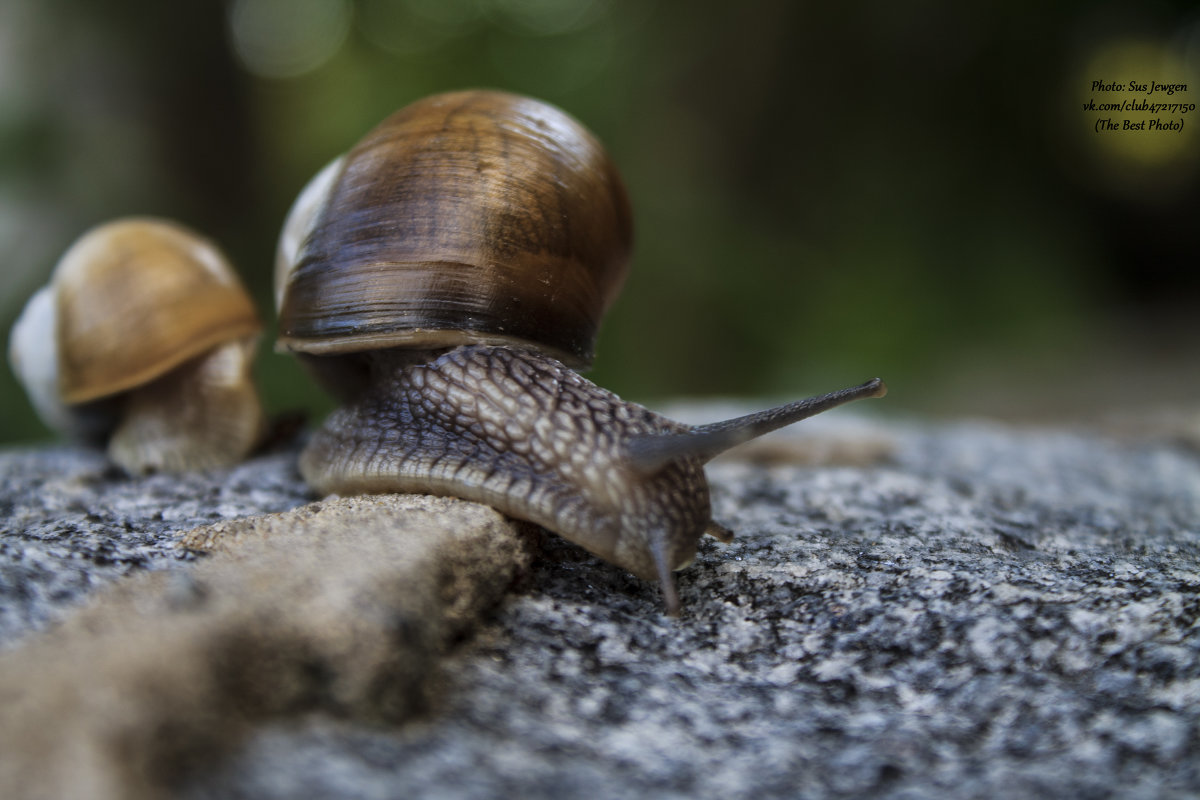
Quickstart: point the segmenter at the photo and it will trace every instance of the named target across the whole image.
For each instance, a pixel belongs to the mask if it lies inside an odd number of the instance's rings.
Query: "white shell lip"
[[[56,311],[52,287],[48,285],[38,290],[29,300],[13,326],[10,336],[8,354],[10,366],[25,390],[35,410],[44,423],[56,430],[63,430],[68,427],[69,413],[58,397],[58,377],[56,331]]]
[[[322,211],[334,183],[341,172],[346,156],[342,154],[319,171],[300,192],[286,216],[277,247],[275,270],[275,301],[277,314],[282,307],[282,302],[291,273],[298,262],[301,250]]]
[[[74,438],[89,439],[100,435],[112,425],[109,409],[93,405],[71,406],[62,402],[59,390],[57,331],[56,319],[57,311],[52,284],[48,284],[33,294],[14,324],[10,334],[8,356],[11,368],[24,390],[37,416],[50,429]]]

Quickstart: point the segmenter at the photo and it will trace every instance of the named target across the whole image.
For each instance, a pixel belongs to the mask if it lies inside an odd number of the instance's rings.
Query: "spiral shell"
[[[620,175],[600,144],[580,123],[558,109],[537,100],[494,91],[470,91],[437,95],[418,101],[387,118],[346,155],[322,171],[294,205],[282,237],[277,273],[280,310],[280,349],[322,355],[395,347],[433,349],[469,343],[512,344],[545,352],[576,367],[590,364],[599,322],[624,281],[631,247],[631,213]]]
[[[10,360],[40,416],[51,427],[74,436],[109,440],[109,453],[117,463],[134,473],[163,469],[175,471],[227,464],[244,457],[263,428],[261,406],[251,377],[254,343],[262,328],[254,306],[234,271],[214,244],[176,223],[150,218],[129,218],[108,223],[88,231],[61,258],[48,285],[33,296],[14,327],[10,342]]]
[[[175,223],[141,218],[112,222],[89,231],[66,252],[55,269],[53,281],[56,296],[60,394],[67,404],[86,402],[144,384],[222,342],[258,333],[262,327],[251,300],[231,267],[214,245]]]

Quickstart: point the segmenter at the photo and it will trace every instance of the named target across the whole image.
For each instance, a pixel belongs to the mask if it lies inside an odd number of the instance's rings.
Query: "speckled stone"
[[[887,439],[890,457],[863,465],[721,462],[710,465],[716,518],[737,531],[732,545],[705,540],[695,564],[680,574],[681,620],[664,617],[657,589],[548,535],[526,584],[447,658],[432,709],[419,721],[388,727],[325,717],[283,718],[262,727],[244,748],[180,790],[186,798],[589,797],[1171,798],[1200,794],[1200,454],[1170,441],[1120,441],[1092,433],[971,423],[930,425],[866,424],[856,435]],[[0,634],[11,649],[103,584],[134,570],[190,568],[172,544],[188,527],[305,502],[291,452],[264,457],[232,471],[188,478],[124,480],[92,453],[55,448],[0,454],[0,500],[6,519],[0,541]],[[815,420],[797,428],[819,439],[824,428]]]
[[[157,475],[130,480],[100,452],[64,446],[0,451],[0,650],[9,647],[25,633],[42,628],[97,589],[122,576],[143,569],[183,568],[192,557],[175,547],[181,532],[200,525],[291,508],[311,500],[296,471],[294,452],[271,453],[229,470],[189,475]]]

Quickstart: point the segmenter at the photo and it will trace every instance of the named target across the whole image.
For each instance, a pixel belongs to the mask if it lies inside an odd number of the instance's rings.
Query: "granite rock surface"
[[[710,466],[715,516],[738,533],[732,545],[703,541],[696,563],[678,576],[684,616],[664,617],[657,589],[546,534],[527,577],[441,660],[429,708],[419,717],[395,725],[330,713],[282,715],[260,725],[234,753],[207,765],[176,790],[186,798],[590,797],[1191,797],[1200,789],[1200,453],[1177,441],[1119,440],[1092,432],[1008,427],[983,423],[821,425],[814,419],[796,444],[771,451],[768,463],[729,459]],[[175,545],[193,527],[297,506],[310,500],[295,471],[293,450],[266,455],[233,470],[189,477],[124,478],[95,454],[62,446],[0,454],[0,646],[12,653],[28,647],[105,587],[149,570],[195,570],[198,558]]]

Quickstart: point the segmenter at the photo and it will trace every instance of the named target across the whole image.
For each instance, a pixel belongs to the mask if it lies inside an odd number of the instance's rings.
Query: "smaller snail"
[[[261,324],[252,302],[230,265],[212,242],[173,222],[133,217],[108,223],[86,232],[60,259],[47,286],[35,293],[12,328],[9,361],[40,417],[53,429],[77,438],[106,443],[111,460],[134,475],[160,470],[174,472],[230,465],[242,459],[258,441],[265,423],[251,368]]]
[[[319,381],[345,402],[313,437],[300,459],[301,474],[318,493],[411,492],[451,495],[490,505],[513,517],[532,521],[647,580],[660,580],[669,614],[680,610],[672,572],[691,562],[704,532],[727,542],[733,534],[712,520],[704,463],[729,447],[852,399],[883,396],[881,380],[737,419],[695,427],[669,420],[591,383],[571,369],[590,363],[596,329],[625,277],[632,236],[630,208],[617,170],[595,137],[569,115],[540,101],[499,92],[471,91],[432,96],[397,111],[304,188],[283,227],[276,270],[281,349],[294,352]]]

